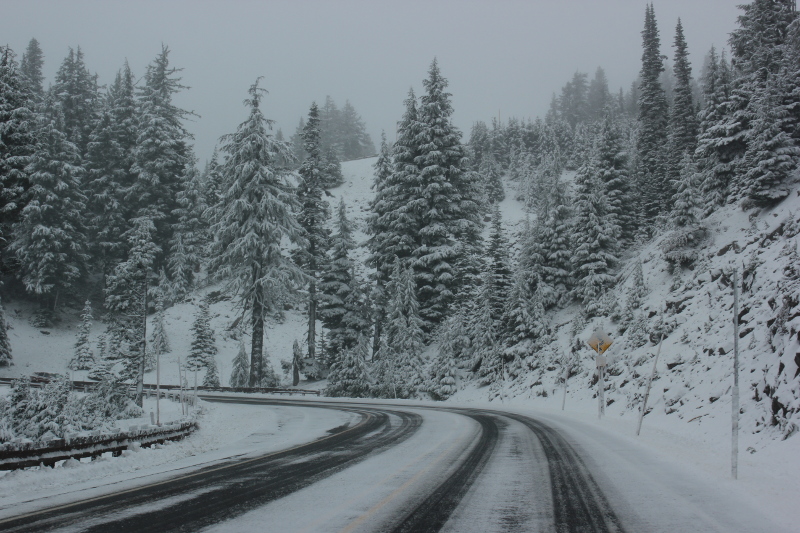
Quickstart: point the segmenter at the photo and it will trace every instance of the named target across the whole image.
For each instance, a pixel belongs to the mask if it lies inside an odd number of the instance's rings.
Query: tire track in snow
[[[154,484],[0,521],[0,531],[46,531],[135,532],[194,531],[211,524],[228,519],[302,488],[409,437],[418,429],[422,417],[416,414],[376,407],[366,408],[318,403],[249,399],[245,403],[275,404],[330,408],[354,412],[363,417],[355,426],[306,444],[253,459],[234,461]],[[170,498],[181,499],[175,505],[158,507],[158,502]],[[211,398],[206,400],[242,402],[236,398]],[[183,494],[194,494],[188,501],[177,497]]]

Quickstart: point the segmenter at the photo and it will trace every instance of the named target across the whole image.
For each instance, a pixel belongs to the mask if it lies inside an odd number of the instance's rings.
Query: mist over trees
[[[235,386],[258,386],[276,381],[271,365],[265,368],[264,323],[294,308],[303,312],[305,326],[290,366],[295,380],[328,378],[328,391],[334,395],[448,398],[467,380],[494,388],[542,365],[553,337],[553,315],[573,306],[581,320],[608,315],[638,343],[649,338],[639,308],[645,285],[639,267],[625,303],[612,302],[611,291],[623,282],[619,268],[632,251],[657,235],[669,235],[661,252],[672,269],[693,266],[708,235],[705,218],[729,203],[752,209],[771,206],[788,197],[800,155],[800,23],[792,0],[756,0],[744,6],[728,50],[712,48],[704,57],[691,54],[680,19],[669,33],[661,33],[653,4],[644,10],[640,74],[626,89],[612,90],[602,67],[589,74],[576,71],[556,93],[545,117],[475,123],[467,137],[452,124],[453,108],[444,69],[434,58],[421,85],[409,91],[393,145],[383,136],[377,152],[358,113],[348,100],[341,108],[328,96],[322,105],[313,104],[290,139],[284,139],[264,113],[265,93],[256,80],[245,99],[246,117],[200,169],[185,124],[192,114],[174,105],[174,96],[186,89],[164,46],[139,79],[125,63],[109,87],[100,87],[80,48],[70,49],[48,89],[42,76],[43,52],[34,38],[19,61],[10,47],[0,48],[0,262],[5,292],[39,302],[41,324],[47,324],[64,304],[86,306],[85,320],[102,316],[109,325],[107,354],[93,360],[125,360],[125,377],[141,386],[147,364],[145,316],[180,301],[205,284],[217,284],[243,311],[242,328],[251,334],[250,353],[242,342],[229,383]],[[354,221],[344,201],[331,210],[326,191],[344,182],[339,162],[376,155],[372,198],[364,225],[367,242],[356,242]],[[207,310],[198,315],[192,366],[209,368],[208,383],[217,383]],[[525,204],[530,220],[520,232],[508,231],[499,204],[512,197]],[[0,366],[13,358],[0,316]],[[74,364],[89,366],[91,349],[82,340]]]

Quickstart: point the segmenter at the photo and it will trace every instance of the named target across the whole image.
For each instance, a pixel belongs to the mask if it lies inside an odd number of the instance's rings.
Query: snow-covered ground
[[[105,457],[95,461],[71,462],[64,467],[11,471],[0,477],[0,518],[6,517],[126,489],[182,474],[230,458],[260,455],[310,441],[325,435],[329,429],[352,423],[358,418],[354,414],[324,409],[200,402],[203,410],[198,431],[186,439],[152,448],[125,452],[120,458]],[[171,415],[180,416],[180,405],[176,403],[178,410]]]
[[[782,441],[780,431],[769,425],[770,413],[766,402],[754,400],[756,390],[763,396],[764,386],[792,388],[796,367],[791,358],[800,351],[797,336],[784,336],[774,352],[768,338],[767,325],[774,312],[768,301],[781,278],[788,244],[797,243],[800,236],[771,240],[763,238],[788,221],[798,221],[800,198],[794,190],[788,200],[753,217],[735,206],[725,207],[706,221],[710,235],[694,268],[675,275],[668,272],[657,241],[633,250],[624,259],[622,278],[628,280],[635,262],[641,261],[649,292],[642,307],[646,313],[661,312],[668,300],[681,309],[673,317],[675,331],[665,340],[641,437],[634,436],[641,392],[656,348],[651,344],[635,349],[627,348],[613,324],[599,319],[588,323],[576,336],[584,341],[595,327],[604,327],[616,342],[608,353],[614,375],[607,375],[606,400],[613,400],[602,420],[596,420],[597,404],[591,382],[594,361],[588,348],[582,349],[569,385],[565,411],[561,413],[561,358],[575,340],[570,326],[578,312],[577,305],[558,312],[551,321],[557,337],[544,364],[504,387],[502,398],[494,391],[469,384],[447,403],[477,405],[491,400],[490,406],[540,412],[565,427],[587,427],[605,436],[599,441],[646,451],[659,461],[689,469],[699,480],[762,510],[788,531],[794,528],[793,502],[800,493],[800,437],[795,434]],[[289,414],[255,407],[212,405],[199,433],[186,441],[72,469],[17,472],[1,478],[0,499],[5,510],[11,503],[69,491],[74,480],[87,489],[100,478],[117,479],[123,484],[140,475],[167,475],[172,471],[241,452],[250,436],[271,450],[307,438],[342,423],[324,417],[298,421]],[[66,372],[77,330],[78,311],[44,333],[28,323],[34,307],[18,302],[4,302],[15,365],[0,369],[0,377],[17,377],[37,371]],[[732,332],[730,287],[717,274],[734,266],[747,267],[755,259],[758,264],[751,292],[743,294],[740,309],[748,308],[743,329],[753,328],[740,339],[742,415],[738,481],[730,480],[730,401]],[[343,163],[344,185],[332,190],[331,208],[343,198],[357,227],[356,240],[363,243],[375,158]],[[166,327],[173,352],[162,357],[162,383],[177,384],[178,358],[185,359],[191,340],[190,326],[201,297],[216,288],[208,288],[166,311]],[[242,312],[231,300],[211,304],[212,322],[217,338],[217,362],[222,383],[226,385],[239,342],[230,336],[230,329]],[[277,373],[280,360],[290,358],[293,340],[303,340],[303,317],[297,310],[289,310],[283,323],[268,323],[266,346]],[[513,199],[514,184],[506,184],[506,198],[500,207],[510,240],[515,238],[527,215],[521,203]],[[629,281],[624,282],[614,296],[622,304]],[[96,321],[91,332],[94,340],[105,328]],[[800,330],[800,318],[794,317],[787,327]],[[155,383],[155,373],[148,373],[145,380]],[[324,381],[303,386],[323,387]],[[73,377],[80,380],[84,373],[74,372]]]

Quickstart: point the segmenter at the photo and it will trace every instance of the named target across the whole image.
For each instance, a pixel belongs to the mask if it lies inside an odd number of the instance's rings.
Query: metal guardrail
[[[220,387],[214,387],[198,386],[196,390],[206,392],[226,392],[249,393],[281,394],[320,395],[320,390],[313,390],[289,388],[280,388]],[[89,392],[98,383],[95,381],[72,381],[73,390],[83,392]],[[163,384],[159,387],[163,391],[172,392],[181,390],[180,385],[168,385]],[[0,384],[10,385],[18,378],[0,378]],[[145,391],[152,391],[156,390],[156,385],[152,384],[144,384]],[[46,384],[45,382],[30,382],[31,387],[40,387]],[[183,388],[185,396],[192,393],[194,388]]]
[[[0,470],[11,470],[41,465],[52,466],[57,462],[71,458],[98,457],[104,453],[111,452],[115,457],[135,443],[144,447],[182,439],[197,429],[197,421],[191,420],[162,425],[161,427],[146,425],[112,434],[80,436],[36,442],[0,444]]]

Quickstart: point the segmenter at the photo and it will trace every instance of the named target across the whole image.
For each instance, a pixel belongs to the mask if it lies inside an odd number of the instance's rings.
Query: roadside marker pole
[[[650,377],[649,377],[641,409],[636,432],[636,435],[639,436],[643,420],[643,418],[647,408],[647,404],[652,383],[656,372],[657,364],[661,349],[664,337],[664,331],[662,326],[662,331],[658,347],[654,361]]]
[[[599,366],[598,369],[599,376],[598,381],[598,397],[599,401],[598,410],[598,420],[603,416],[604,412],[604,366]]]
[[[738,447],[739,413],[739,366],[738,349],[739,327],[738,290],[738,282],[737,269],[733,268],[733,275],[734,315],[733,317],[734,331],[734,365],[733,372],[734,382],[732,390],[732,436],[731,459],[731,471],[733,479],[738,479]]]
[[[161,427],[160,418],[160,353],[157,353],[156,360],[156,376],[157,380],[156,387],[156,425]]]
[[[565,409],[565,404],[567,392],[567,384],[571,368],[571,359],[568,361],[565,357],[564,370],[564,387],[562,399],[562,411],[566,410]]]
[[[180,361],[180,356],[178,356],[178,361],[177,361],[179,373],[178,375],[179,381],[179,391],[182,414],[183,417],[186,414],[184,410],[183,386],[183,382]]]

